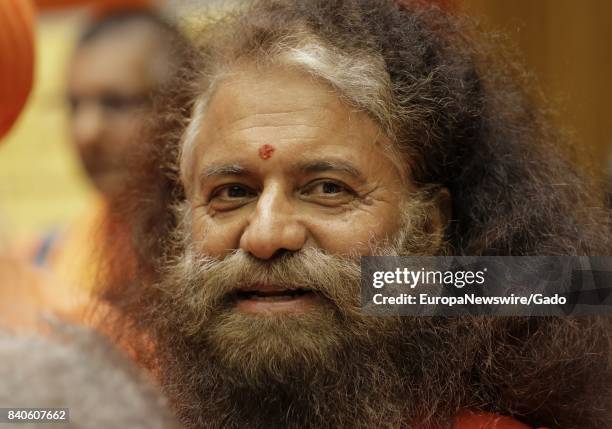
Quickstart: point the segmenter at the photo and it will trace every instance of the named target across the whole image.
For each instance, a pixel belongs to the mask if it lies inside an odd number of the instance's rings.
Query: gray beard
[[[157,337],[158,365],[162,382],[184,424],[194,428],[259,428],[337,428],[406,427],[417,418],[426,425],[429,419],[422,398],[431,398],[423,390],[423,358],[436,352],[444,356],[453,356],[450,349],[446,354],[442,348],[455,344],[443,335],[431,336],[431,329],[444,330],[430,321],[395,317],[378,318],[362,315],[360,304],[360,274],[359,255],[331,255],[317,249],[305,249],[269,262],[258,261],[239,249],[221,260],[201,255],[190,240],[188,222],[190,215],[187,209],[178,216],[184,220],[175,237],[175,257],[167,259],[163,279],[156,285],[159,292]],[[292,286],[312,289],[323,298],[322,306],[306,314],[258,317],[235,312],[227,297],[235,288],[255,283],[286,285],[288,278]],[[432,254],[438,241],[424,233],[423,224],[428,205],[414,203],[405,210],[401,229],[395,236],[370,245],[370,255]],[[438,371],[425,382],[441,386],[434,391],[446,390],[450,379],[458,373],[454,369],[448,372]],[[443,424],[445,416],[438,413],[437,420]],[[446,411],[456,408],[447,403]],[[427,339],[418,337],[425,332]],[[405,358],[416,355],[417,360]]]
[[[328,361],[297,360],[291,365],[262,365],[263,359],[255,361],[261,364],[247,371],[248,363],[239,368],[226,360],[227,354],[213,351],[217,348],[208,341],[166,336],[160,350],[161,381],[182,422],[189,428],[392,428],[413,427],[417,421],[425,428],[434,421],[443,429],[465,400],[468,383],[465,377],[474,361],[465,358],[466,354],[477,354],[478,341],[469,341],[467,333],[474,333],[475,324],[441,320],[405,318],[397,325],[395,335],[389,329],[378,337],[349,337],[324,354]],[[268,362],[274,358],[268,354]]]
[[[586,319],[579,324],[572,319],[366,317],[359,311],[359,268],[354,255],[332,255],[310,248],[270,262],[257,261],[239,250],[220,260],[200,255],[184,233],[178,234],[173,258],[169,258],[150,301],[131,317],[146,320],[148,335],[154,345],[153,366],[164,389],[183,424],[189,428],[447,428],[458,411],[467,407],[511,414],[536,412],[548,417],[542,421],[534,416],[533,424],[551,425],[552,419],[562,418],[571,407],[562,400],[550,404],[541,395],[554,387],[559,398],[565,392],[569,402],[581,403],[586,410],[598,399],[576,389],[578,385],[601,385],[606,381],[607,323]],[[277,317],[258,317],[235,312],[227,298],[228,291],[245,284],[261,283],[284,284],[288,278],[294,286],[311,288],[324,297],[324,304],[307,314]],[[423,243],[434,243],[417,230],[406,227],[393,239],[373,249],[371,254],[434,254]],[[579,373],[580,379],[561,387],[556,379],[570,379]],[[590,355],[599,366],[583,358]],[[533,374],[550,374],[534,379]],[[525,353],[532,353],[532,359],[525,359]]]

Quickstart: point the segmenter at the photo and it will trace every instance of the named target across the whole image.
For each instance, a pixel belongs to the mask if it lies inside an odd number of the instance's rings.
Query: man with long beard
[[[379,318],[362,315],[359,303],[359,257],[363,255],[559,255],[604,254],[610,250],[609,214],[597,194],[571,163],[560,155],[561,140],[523,94],[523,82],[514,63],[500,61],[466,21],[420,1],[266,1],[246,4],[216,22],[206,24],[183,70],[160,99],[155,141],[145,147],[127,198],[117,201],[116,210],[129,222],[132,241],[108,242],[108,285],[101,291],[116,311],[103,328],[121,334],[142,364],[155,373],[183,422],[192,428],[339,428],[522,428],[527,427],[598,428],[610,426],[610,338],[607,318]]]

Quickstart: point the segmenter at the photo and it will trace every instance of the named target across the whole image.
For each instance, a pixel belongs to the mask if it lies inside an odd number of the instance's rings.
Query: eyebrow
[[[348,174],[360,180],[364,180],[364,177],[360,170],[348,161],[338,160],[316,160],[298,164],[296,167],[304,173],[313,173],[335,171]]]
[[[351,175],[359,180],[364,181],[365,179],[361,171],[348,161],[338,160],[314,160],[295,164],[293,168],[304,173],[315,173],[335,171]],[[229,163],[225,164],[214,164],[205,168],[199,176],[200,182],[205,181],[213,177],[232,176],[244,176],[249,173],[247,168],[238,163]]]
[[[205,180],[212,177],[236,175],[237,176],[245,175],[247,171],[245,167],[237,163],[231,163],[229,164],[219,164],[208,166],[200,175],[200,181]]]

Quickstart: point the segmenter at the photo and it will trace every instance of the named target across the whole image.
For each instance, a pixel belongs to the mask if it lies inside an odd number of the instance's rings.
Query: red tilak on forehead
[[[270,158],[275,150],[273,146],[268,144],[264,144],[264,145],[260,147],[258,152],[259,156],[262,160],[266,160]]]

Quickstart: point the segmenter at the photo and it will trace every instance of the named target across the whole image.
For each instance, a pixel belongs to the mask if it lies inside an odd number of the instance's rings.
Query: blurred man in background
[[[171,55],[168,42],[170,27],[158,16],[150,12],[143,11],[114,14],[94,22],[85,30],[78,43],[71,66],[68,85],[68,95],[72,136],[84,168],[93,184],[104,198],[110,198],[122,190],[128,170],[128,160],[132,151],[138,148],[138,143],[142,140],[151,109],[151,94],[167,80],[170,71]]]
[[[168,410],[164,399],[142,374],[100,337],[90,331],[63,326],[56,328],[51,338],[19,337],[7,334],[4,330],[36,330],[41,311],[61,313],[64,308],[63,302],[68,296],[62,294],[61,290],[53,289],[17,255],[9,249],[0,236],[0,363],[0,407],[53,407],[68,408],[67,421],[52,424],[56,427],[80,429],[109,428],[171,429],[180,427]],[[34,59],[34,8],[29,0],[1,0],[0,5],[0,63],[0,141],[9,131],[21,112],[31,90]],[[37,428],[47,424],[35,421],[27,423],[15,418],[14,422],[25,428]],[[8,410],[3,410],[2,417],[9,417]]]
[[[74,144],[85,171],[99,196],[89,209],[65,230],[51,232],[36,245],[32,256],[37,266],[48,269],[55,281],[67,285],[76,285],[79,289],[89,291],[95,282],[96,254],[100,237],[109,234],[119,238],[124,232],[118,222],[108,222],[107,202],[122,191],[128,173],[128,161],[146,138],[146,126],[151,116],[151,96],[170,77],[173,61],[169,38],[177,36],[171,26],[150,9],[129,10],[100,16],[89,24],[80,37],[71,63],[67,87],[67,97],[70,107],[70,126]]]
[[[69,91],[75,141],[94,184],[102,196],[84,216],[60,233],[54,231],[26,245],[16,244],[4,237],[0,241],[0,306],[0,324],[15,329],[33,329],[37,322],[40,310],[48,310],[74,320],[81,320],[81,308],[89,300],[87,291],[94,281],[96,238],[107,233],[121,235],[120,226],[99,231],[102,220],[106,218],[106,202],[112,195],[125,171],[117,160],[125,159],[130,148],[135,147],[150,106],[149,96],[169,74],[167,61],[169,54],[167,39],[172,32],[171,26],[158,16],[150,1],[135,0],[131,1],[48,0],[35,2],[40,10],[93,5],[93,19],[82,34],[75,52],[70,77]],[[0,40],[0,101],[0,138],[4,137],[18,118],[32,87],[34,70],[35,12],[34,1],[10,0],[0,4],[0,26],[2,33]],[[31,261],[40,269],[32,270]],[[104,164],[104,169],[93,165]]]

